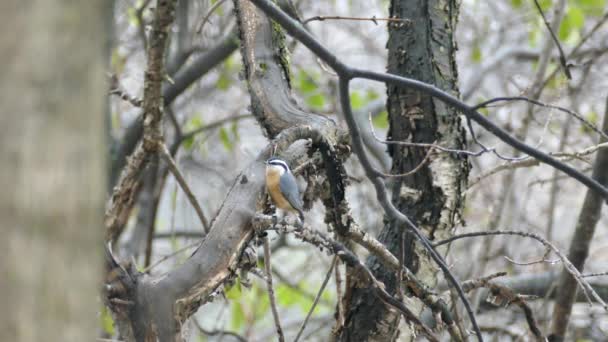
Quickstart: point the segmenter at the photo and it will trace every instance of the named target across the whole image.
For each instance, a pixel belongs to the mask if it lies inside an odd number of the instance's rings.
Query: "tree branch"
[[[185,179],[179,170],[177,166],[165,144],[163,144],[159,147],[159,151],[167,163],[169,169],[174,176],[176,180],[186,195],[192,206],[195,210],[206,234],[209,232],[209,224],[207,220],[201,207],[192,191],[188,185]]]
[[[551,243],[545,239],[535,234],[521,231],[482,231],[478,232],[472,232],[463,234],[455,235],[447,239],[436,242],[433,246],[436,247],[446,244],[459,239],[473,237],[496,235],[510,235],[526,237],[536,240],[552,251],[558,256],[568,273],[573,276],[576,281],[583,290],[587,297],[591,296],[606,310],[608,310],[608,306],[600,296],[595,291],[591,285],[585,280],[577,269],[561,251]]]
[[[595,233],[596,226],[599,220],[602,207],[602,202],[600,197],[595,193],[587,191],[582,208],[581,208],[573,237],[571,241],[568,256],[576,269],[582,271],[589,253],[589,249]],[[577,279],[565,269],[561,275],[557,290],[557,297],[553,312],[552,325],[552,332],[551,336],[554,341],[560,341],[564,339],[574,301],[575,301],[577,289],[576,286]],[[608,148],[598,152],[595,163],[593,167],[593,173],[592,177],[602,184],[608,186]],[[608,97],[607,97],[602,129],[608,134]],[[608,139],[604,138],[599,141],[607,144]]]
[[[263,238],[264,260],[264,265],[266,273],[266,278],[267,290],[270,304],[278,337],[279,342],[284,342],[285,338],[282,330],[274,293],[271,266],[271,258],[270,243],[267,235]]]

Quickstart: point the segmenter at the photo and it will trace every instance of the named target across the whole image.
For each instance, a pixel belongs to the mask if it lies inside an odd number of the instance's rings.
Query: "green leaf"
[[[378,128],[383,129],[388,128],[389,124],[388,123],[388,114],[386,110],[384,110],[372,118],[372,122],[375,127]]]
[[[296,88],[303,93],[306,94],[312,93],[318,89],[317,83],[316,83],[315,79],[303,70],[300,70],[297,75]]]
[[[523,0],[511,0],[511,3],[512,7],[516,8],[520,8],[522,6],[523,2]]]
[[[550,9],[552,4],[552,0],[540,0],[538,1],[540,6],[543,11],[546,11]]]
[[[306,100],[307,105],[314,109],[319,110],[323,109],[325,104],[325,99],[324,95],[319,93],[308,97]]]
[[[234,148],[234,144],[233,143],[230,139],[228,131],[223,127],[221,127],[219,131],[219,136],[220,140],[226,149],[230,151]]]
[[[482,59],[482,52],[478,42],[476,41],[473,46],[473,48],[471,54],[471,60],[475,63],[480,63]]]
[[[129,7],[127,10],[127,18],[130,25],[137,27],[139,26],[139,20],[137,16],[137,9],[134,7]]]
[[[222,90],[227,90],[230,86],[232,82],[227,72],[222,72],[216,82],[216,88]]]
[[[232,134],[234,138],[234,140],[238,142],[240,138],[238,128],[238,123],[239,122],[235,121],[231,124],[230,129]]]
[[[115,331],[114,326],[114,322],[112,317],[108,310],[105,306],[102,307],[101,316],[101,324],[103,331],[107,334],[111,336],[114,335]]]
[[[362,108],[365,104],[365,102],[366,102],[358,91],[352,91],[350,94],[350,101],[352,109],[355,110]]]
[[[584,26],[585,16],[584,12],[578,7],[570,7],[567,12],[563,19],[559,29],[559,36],[560,40],[566,40],[574,31],[578,31]]]
[[[237,280],[233,285],[226,287],[224,291],[227,299],[233,300],[240,299],[242,296],[242,288],[240,282]]]
[[[240,330],[240,329],[243,325],[245,322],[245,316],[243,308],[241,303],[237,302],[233,302],[231,310],[231,328],[235,330]]]
[[[182,143],[182,147],[186,150],[190,151],[193,148],[195,139],[194,140],[194,136],[189,136],[189,137],[183,140]]]
[[[578,6],[586,15],[595,16],[601,16],[604,11],[606,4],[606,0],[576,0],[575,2]]]
[[[372,101],[379,98],[380,96],[376,91],[372,89],[368,89],[366,92],[366,98],[368,102]]]

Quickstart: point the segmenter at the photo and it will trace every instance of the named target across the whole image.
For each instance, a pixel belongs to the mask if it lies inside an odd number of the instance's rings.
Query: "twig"
[[[189,244],[177,250],[170,254],[166,255],[160,259],[155,262],[155,263],[150,265],[144,269],[143,268],[142,273],[148,273],[149,271],[165,261],[187,250],[200,244],[200,241],[196,241]]]
[[[432,143],[420,143],[401,141],[392,141],[380,139],[373,128],[372,118],[371,113],[368,117],[370,129],[371,133],[375,140],[381,143],[389,145],[400,145],[412,147],[424,147],[438,150],[444,152],[450,153],[461,154],[475,157],[479,155],[485,151],[475,152],[464,150],[454,149],[448,148]]]
[[[198,231],[178,230],[177,230],[165,233],[156,233],[154,236],[155,239],[160,239],[175,238],[179,237],[188,238],[202,238],[206,235],[205,234]]]
[[[314,300],[312,305],[307,314],[293,342],[298,342],[299,339],[305,328],[307,324],[309,319],[314,311],[319,300],[322,294],[330,279],[337,262],[337,258],[338,257],[334,256],[331,265],[321,286]],[[339,297],[338,300],[342,300]]]
[[[504,256],[505,259],[510,262],[516,265],[521,266],[528,266],[541,263],[555,264],[559,262],[561,260],[548,260],[547,257],[551,252],[551,249],[547,248],[545,252],[541,258],[537,260],[535,260],[528,262],[519,262],[507,256]]]
[[[343,280],[342,275],[339,264],[337,264],[335,268],[335,272],[336,294],[337,300],[336,309],[337,313],[336,318],[336,325],[339,331],[344,327],[345,317],[343,301],[344,300],[342,290],[342,284]]]
[[[242,342],[247,342],[248,340],[244,337],[234,332],[222,330],[208,330],[204,329],[196,319],[192,320],[199,331],[204,334],[208,336],[214,336],[218,335],[223,336],[229,336],[233,337],[239,341]]]
[[[583,45],[608,21],[608,11],[603,16],[592,28],[589,32],[582,37],[577,45],[570,53],[567,57],[575,56]],[[550,75],[545,78],[542,86],[545,87],[548,82],[555,77],[559,69],[555,68]]]
[[[487,107],[490,104],[498,102],[509,101],[524,101],[536,105],[547,108],[553,109],[564,112],[572,116],[579,121],[585,126],[597,133],[604,138],[608,139],[608,135],[594,125],[579,114],[574,111],[570,110],[566,108],[554,105],[549,104],[523,96],[515,96],[511,97],[499,97],[488,100],[481,103],[473,107],[474,110]]]
[[[518,294],[506,286],[495,283],[489,280],[506,275],[506,272],[501,272],[485,277],[464,282],[463,283],[463,287],[467,292],[477,288],[484,287],[489,289],[491,294],[495,298],[494,303],[499,296],[502,300],[503,305],[517,304],[525,314],[526,320],[530,329],[537,341],[546,341],[538,326],[536,319],[534,317],[533,312],[525,300],[524,296]]]
[[[266,277],[267,288],[269,299],[276,328],[277,335],[280,342],[284,342],[285,340],[283,332],[281,325],[277,307],[274,292],[272,275],[271,266],[271,255],[270,244],[268,236],[264,236],[264,263],[267,279]]]
[[[340,258],[344,262],[355,271],[359,281],[363,281],[370,286],[374,294],[385,303],[393,307],[401,312],[405,319],[415,324],[432,341],[438,341],[430,329],[421,322],[417,315],[413,314],[404,304],[396,299],[386,292],[384,286],[358,258],[341,243],[318,231],[313,230],[297,221],[285,221],[273,225],[271,216],[261,215],[255,215],[253,222],[254,229],[259,232],[270,229],[275,229],[283,233],[293,232],[295,236],[303,241],[329,251]]]
[[[297,23],[271,2],[267,0],[250,0],[269,17],[274,20],[293,36],[310,49],[320,58],[337,72],[340,76],[339,87],[341,103],[345,119],[351,134],[353,149],[359,158],[367,176],[373,183],[380,203],[389,217],[409,228],[415,235],[446,276],[448,280],[456,289],[466,309],[478,339],[482,342],[483,338],[470,305],[458,282],[441,257],[432,247],[429,241],[409,218],[398,211],[390,201],[385,186],[379,177],[379,173],[373,166],[365,153],[359,128],[353,116],[350,104],[349,83],[353,78],[361,78],[398,85],[418,90],[430,95],[459,110],[465,115],[478,123],[503,141],[519,150],[536,158],[568,174],[579,181],[608,199],[608,189],[589,177],[569,166],[554,159],[543,152],[515,138],[481,114],[450,94],[431,85],[412,79],[384,73],[379,73],[353,68],[344,64]]]
[[[538,2],[538,0],[534,0],[535,5],[541,16],[545,25],[549,32],[559,51],[560,58],[559,58],[561,66],[562,66],[565,74],[568,79],[572,79],[572,77],[569,68],[570,67],[567,62],[564,52],[560,43],[552,28],[550,23],[548,22],[542,9]]]
[[[593,277],[604,276],[608,276],[608,271],[606,272],[594,273],[582,274],[581,277]]]
[[[528,158],[526,159],[509,163],[505,163],[494,168],[475,178],[469,182],[469,189],[478,184],[482,180],[504,170],[538,166],[540,165],[540,161]],[[592,154],[601,149],[608,148],[608,143],[600,143],[602,144],[594,145],[582,150],[569,153],[565,152],[557,152],[548,154],[562,161],[568,161],[574,159],[579,159],[582,157]]]
[[[141,107],[143,102],[142,100],[130,95],[124,90],[120,86],[118,78],[116,74],[110,74],[110,87],[109,94],[117,96],[123,100],[129,103],[135,107]]]
[[[473,232],[456,235],[444,240],[439,241],[434,243],[433,246],[436,247],[446,244],[459,239],[473,237],[496,235],[511,235],[531,238],[538,241],[546,247],[551,249],[559,258],[562,262],[565,268],[574,278],[582,289],[587,298],[591,303],[590,295],[606,310],[608,310],[608,306],[597,293],[588,282],[583,279],[581,274],[572,264],[569,260],[560,250],[547,240],[535,234],[522,231],[481,231],[477,232]]]
[[[180,141],[181,142],[190,138],[199,133],[217,128],[229,122],[235,122],[244,119],[253,117],[251,114],[239,114],[241,115],[236,115],[226,118],[215,121],[201,127],[191,130],[193,131],[187,132],[182,134]]]
[[[159,149],[162,156],[168,164],[169,169],[172,173],[177,181],[189,200],[191,204],[195,210],[203,226],[205,233],[209,233],[209,225],[207,220],[197,200],[174,161],[166,145],[162,144]]]
[[[394,22],[403,23],[408,23],[412,22],[408,19],[392,18],[377,18],[376,16],[368,17],[360,17],[338,16],[314,16],[303,21],[303,24],[306,24],[312,21],[338,20],[364,21],[370,21],[377,25],[378,25],[378,21]]]
[[[199,34],[201,33],[204,26],[214,11],[222,5],[225,1],[226,0],[219,0],[210,8],[209,9],[206,14],[203,18],[200,24],[196,30],[196,33]]]

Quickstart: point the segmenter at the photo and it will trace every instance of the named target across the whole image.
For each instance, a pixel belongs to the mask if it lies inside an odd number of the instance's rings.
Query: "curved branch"
[[[596,181],[573,168],[551,157],[545,153],[519,140],[506,131],[495,124],[472,107],[464,103],[455,97],[429,84],[404,77],[358,69],[347,66],[309,34],[300,24],[294,21],[268,0],[250,0],[287,30],[292,36],[300,41],[331,67],[345,80],[356,78],[362,78],[404,86],[424,92],[459,110],[466,116],[480,125],[504,142],[518,150],[527,154],[571,176],[589,188],[599,193],[604,199],[608,201],[608,189]],[[377,176],[377,171],[373,171],[373,176]]]

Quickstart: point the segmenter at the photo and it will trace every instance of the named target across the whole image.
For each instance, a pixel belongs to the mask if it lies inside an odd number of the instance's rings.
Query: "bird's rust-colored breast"
[[[280,188],[280,172],[271,168],[266,170],[266,183],[267,189],[275,205],[279,208],[285,210],[293,210],[292,206],[282,194]]]

